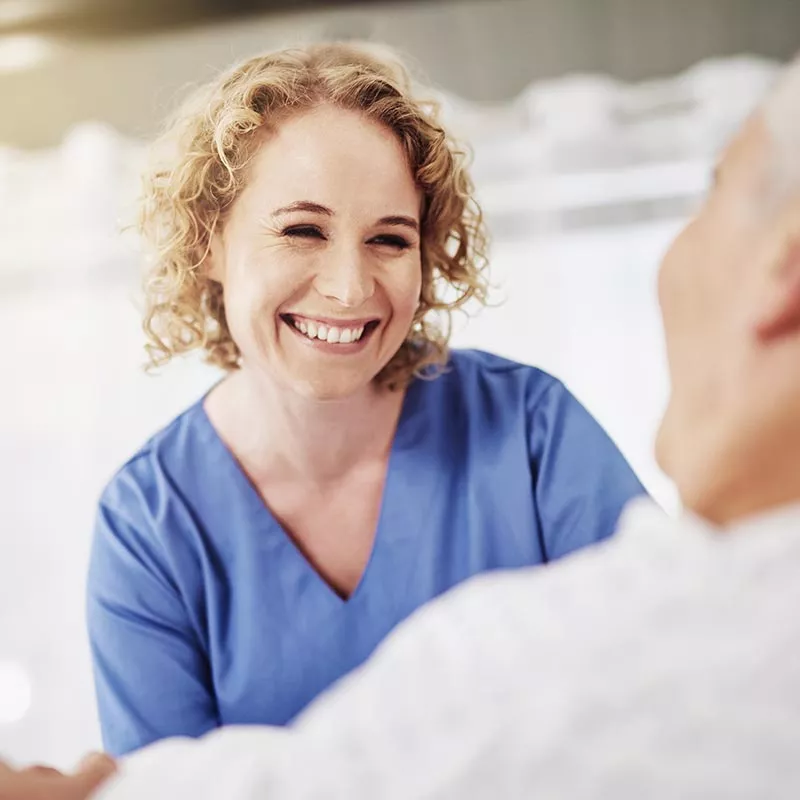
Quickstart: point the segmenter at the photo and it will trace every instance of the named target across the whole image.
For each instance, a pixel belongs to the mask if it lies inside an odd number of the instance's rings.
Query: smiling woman
[[[112,479],[101,498],[89,579],[89,626],[105,745],[117,755],[170,735],[198,735],[226,723],[286,723],[335,680],[363,662],[396,624],[424,603],[478,572],[543,563],[611,535],[623,504],[643,489],[609,438],[559,381],[539,370],[480,352],[450,352],[442,319],[467,300],[485,298],[485,234],[462,153],[440,125],[435,107],[414,99],[407,74],[396,61],[355,46],[324,45],[253,58],[211,83],[181,109],[156,149],[156,160],[146,177],[141,229],[153,252],[147,275],[145,324],[154,365],[197,348],[226,373],[217,385],[141,448]]]

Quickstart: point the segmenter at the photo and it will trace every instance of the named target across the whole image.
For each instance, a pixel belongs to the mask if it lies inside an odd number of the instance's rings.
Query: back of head
[[[800,61],[783,71],[775,87],[724,152],[716,171],[716,179],[704,204],[664,257],[658,280],[670,367],[671,397],[657,438],[657,458],[675,481],[685,504],[712,520],[725,521],[800,498],[800,474],[796,465],[800,436],[800,278]]]
[[[145,176],[139,227],[152,255],[145,282],[146,302],[145,324],[152,364],[166,363],[175,354],[202,348],[209,362],[225,369],[236,369],[241,355],[228,330],[221,287],[206,277],[203,267],[213,234],[225,221],[225,216],[247,182],[248,164],[266,136],[290,116],[326,104],[363,114],[399,139],[422,198],[421,231],[422,289],[419,309],[407,341],[379,377],[384,384],[401,386],[427,365],[444,361],[448,334],[432,320],[430,312],[448,312],[472,298],[483,299],[486,238],[480,211],[473,198],[465,155],[440,125],[437,105],[414,97],[412,79],[400,60],[384,48],[331,42],[251,57],[200,89],[181,106],[154,147],[154,162]]]

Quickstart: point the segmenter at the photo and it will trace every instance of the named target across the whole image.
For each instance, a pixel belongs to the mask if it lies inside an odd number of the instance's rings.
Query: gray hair
[[[783,70],[775,86],[767,97],[762,109],[763,118],[771,138],[774,150],[774,156],[771,161],[770,187],[781,198],[800,193],[800,56],[787,67]]]

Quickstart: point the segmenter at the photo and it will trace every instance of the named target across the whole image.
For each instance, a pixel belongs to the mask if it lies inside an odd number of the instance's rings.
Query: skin
[[[722,157],[713,187],[700,213],[676,240],[661,265],[659,291],[672,385],[671,398],[657,438],[656,452],[660,465],[675,481],[685,506],[711,521],[724,524],[800,498],[800,468],[796,465],[800,444],[800,199],[797,193],[776,200],[769,184],[771,143],[762,117],[753,116]]]
[[[17,770],[0,761],[0,800],[85,800],[109,778],[116,772],[115,762],[107,756],[100,754],[92,754],[83,760],[75,773],[68,775],[47,767],[35,766]]]
[[[358,583],[372,548],[392,441],[402,405],[403,393],[380,390],[373,380],[406,340],[419,302],[421,287],[420,222],[421,197],[400,144],[391,131],[355,112],[324,106],[288,118],[266,135],[250,167],[249,181],[211,244],[207,267],[210,277],[222,283],[229,328],[242,354],[242,368],[220,384],[208,397],[205,411],[271,511],[323,578],[342,596],[348,596]],[[345,345],[312,341],[293,327],[292,321],[365,331],[361,342]]]

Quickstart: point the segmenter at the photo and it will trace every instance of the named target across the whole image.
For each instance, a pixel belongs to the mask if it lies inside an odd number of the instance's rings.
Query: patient
[[[800,241],[800,63],[796,63],[726,152],[704,209],[676,241],[663,263],[659,285],[673,391],[656,443],[659,461],[676,482],[687,510],[682,519],[671,521],[645,500],[634,501],[613,540],[547,568],[478,577],[417,613],[385,642],[369,663],[309,707],[289,730],[232,727],[200,741],[170,740],[128,759],[97,796],[105,800],[188,798],[530,798],[767,798],[800,796],[800,623]],[[35,794],[5,792],[0,797],[29,800]]]

